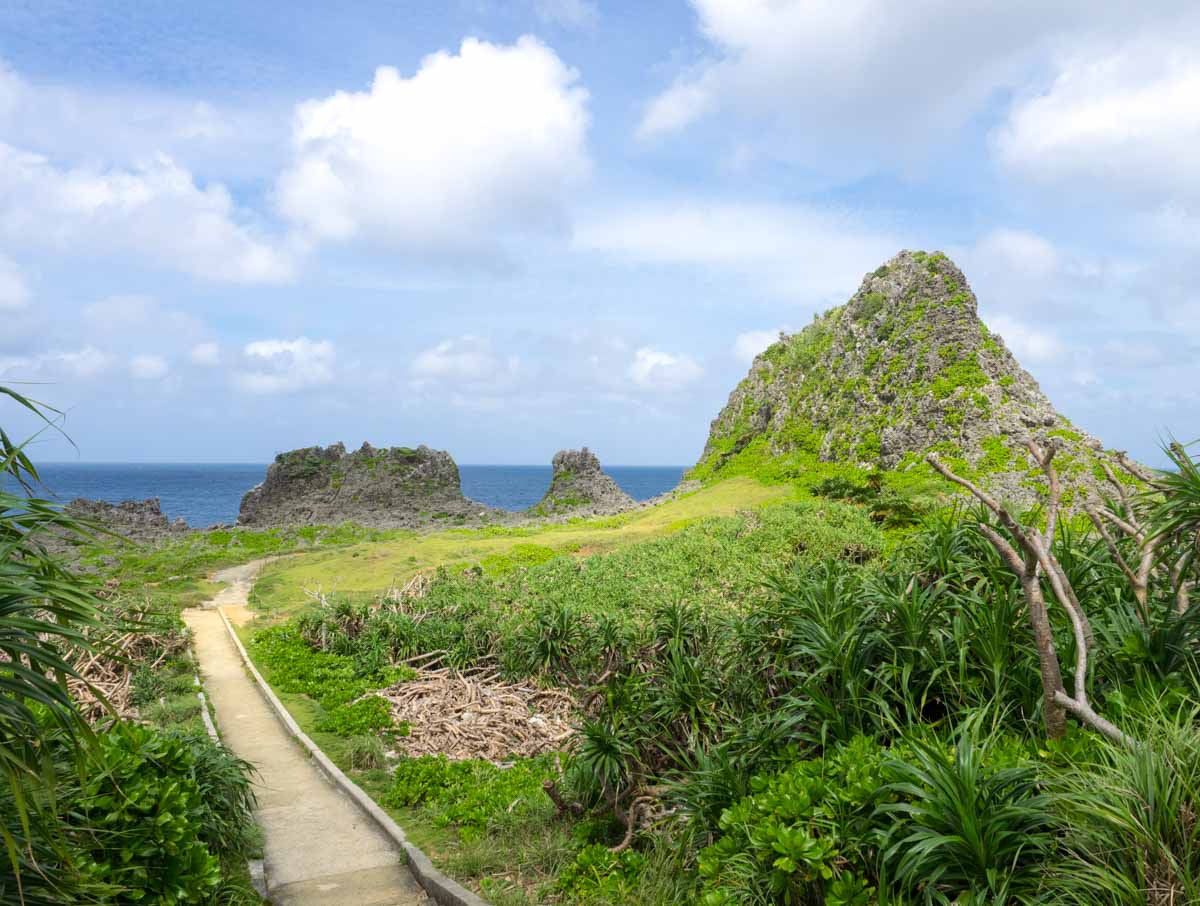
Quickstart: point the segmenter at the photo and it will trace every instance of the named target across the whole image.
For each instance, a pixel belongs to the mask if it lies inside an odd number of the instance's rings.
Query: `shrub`
[[[90,771],[74,794],[70,817],[75,843],[87,856],[87,872],[93,879],[121,890],[121,900],[175,904],[202,903],[221,881],[220,863],[202,837],[206,831],[215,833],[223,821],[204,800],[194,751],[185,740],[121,722],[99,737]],[[210,763],[199,774],[211,783],[215,774]]]
[[[402,759],[394,770],[392,787],[384,797],[387,804],[398,807],[420,806],[430,811],[437,825],[458,827],[464,839],[474,839],[496,822],[513,822],[551,807],[542,785],[545,780],[557,778],[560,772],[559,756],[546,755],[531,759],[516,759],[510,766],[501,767],[484,760],[450,760],[441,755]]]
[[[885,792],[899,801],[882,803],[879,813],[890,817],[894,824],[884,833],[881,859],[888,878],[912,895],[936,893],[941,903],[961,902],[964,895],[973,903],[1023,901],[1036,895],[1044,874],[1043,862],[1054,843],[1049,799],[1039,791],[1035,771],[1029,763],[1000,768],[984,765],[984,749],[976,738],[978,721],[972,720],[964,725],[951,752],[938,742],[914,740],[908,744],[909,756],[890,759],[886,767],[893,777]]]
[[[1200,903],[1200,712],[1189,709],[1173,716],[1158,712],[1138,732],[1144,743],[1135,748],[1096,738],[1093,758],[1062,770],[1049,787],[1055,795],[1066,854],[1054,871],[1059,881],[1060,902],[1101,906],[1142,906],[1146,903]]]
[[[392,722],[390,704],[388,700],[376,695],[370,695],[351,703],[337,706],[317,722],[316,729],[321,732],[327,732],[346,737],[359,736],[391,726]]]
[[[699,864],[705,906],[775,902],[866,903],[867,877],[873,871],[871,821],[884,790],[886,754],[882,747],[865,737],[861,737],[821,758],[801,760],[780,773],[757,776],[750,781],[753,793],[725,811],[720,818],[721,839],[700,853]]]

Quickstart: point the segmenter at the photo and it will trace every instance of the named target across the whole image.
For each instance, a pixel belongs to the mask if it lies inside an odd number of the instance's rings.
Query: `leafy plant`
[[[967,720],[950,752],[941,742],[913,739],[907,744],[908,757],[890,759],[887,767],[893,778],[885,792],[898,801],[881,803],[880,811],[894,822],[883,836],[881,859],[888,878],[897,881],[907,892],[941,904],[1006,902],[1012,899],[1027,901],[1036,894],[1043,878],[1043,861],[1054,845],[1049,798],[1039,790],[1035,769],[1028,764],[997,768],[985,764],[985,747],[990,740],[978,738],[978,719]]]

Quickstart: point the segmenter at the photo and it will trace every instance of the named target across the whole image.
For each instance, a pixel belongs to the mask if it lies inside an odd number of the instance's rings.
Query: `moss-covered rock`
[[[463,497],[458,468],[450,454],[423,446],[417,448],[399,447],[377,449],[366,443],[357,451],[348,452],[340,442],[329,447],[310,447],[279,454],[269,468],[265,481],[248,492],[242,500],[238,521],[239,525],[262,526],[354,523],[381,528],[418,528],[430,525],[435,516],[460,522],[490,521],[506,515]]]
[[[619,487],[613,479],[602,471],[598,458],[586,446],[580,450],[561,450],[552,459],[552,477],[549,489],[540,502],[528,511],[531,516],[544,516],[614,514],[636,506],[635,501]]]
[[[1016,502],[1032,500],[1040,474],[1032,474],[1025,447],[1027,438],[1053,436],[1061,445],[1065,479],[1094,490],[1090,469],[1070,469],[1070,464],[1104,455],[1100,444],[1057,413],[1032,376],[1021,367],[999,336],[991,333],[978,317],[977,300],[961,271],[943,254],[904,251],[870,274],[848,303],[816,317],[807,328],[782,338],[759,355],[712,425],[706,448],[690,476],[704,480],[747,473],[770,479],[820,481],[842,468],[859,473],[883,470],[893,484],[930,479],[923,455],[935,449],[956,468]]]

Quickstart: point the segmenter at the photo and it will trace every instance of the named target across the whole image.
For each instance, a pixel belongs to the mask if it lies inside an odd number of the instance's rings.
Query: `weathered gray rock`
[[[553,472],[550,487],[541,501],[527,512],[533,516],[553,516],[610,515],[635,507],[636,503],[612,478],[602,471],[598,458],[585,447],[580,450],[561,450],[552,459]]]
[[[153,542],[187,533],[191,529],[181,517],[171,522],[162,512],[159,498],[150,498],[143,500],[125,500],[115,504],[99,500],[76,498],[64,506],[64,511],[70,516],[95,523],[125,539],[141,543]]]
[[[1010,500],[1023,503],[1034,499],[1042,480],[1025,447],[1028,437],[1057,443],[1062,449],[1055,461],[1072,495],[1095,492],[1094,459],[1108,456],[1097,441],[1061,416],[1003,343],[978,317],[976,298],[961,271],[943,254],[904,251],[867,276],[851,301],[820,316],[801,332],[785,336],[759,355],[712,425],[705,450],[691,477],[708,478],[730,471],[754,472],[758,468],[798,477],[826,462],[849,462],[863,467],[906,471],[925,468],[922,457],[933,449],[951,466]]]
[[[237,524],[258,527],[273,526],[354,523],[377,528],[420,528],[434,525],[474,523],[502,518],[503,514],[462,496],[458,467],[448,453],[421,446],[415,449],[399,447],[377,449],[366,443],[358,450],[348,453],[342,443],[323,448],[311,447],[279,454],[269,468],[265,481],[243,496]]]

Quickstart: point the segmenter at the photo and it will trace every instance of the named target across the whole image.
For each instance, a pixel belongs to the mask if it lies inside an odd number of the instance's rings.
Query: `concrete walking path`
[[[335,789],[288,733],[249,676],[220,616],[220,607],[235,624],[246,618],[246,598],[261,561],[218,573],[213,579],[232,583],[203,608],[184,611],[184,618],[193,633],[195,651],[205,689],[215,709],[223,740],[232,751],[257,767],[258,821],[264,832],[265,871],[270,902],[279,906],[421,906],[431,902],[409,872],[393,842],[354,803]]]

